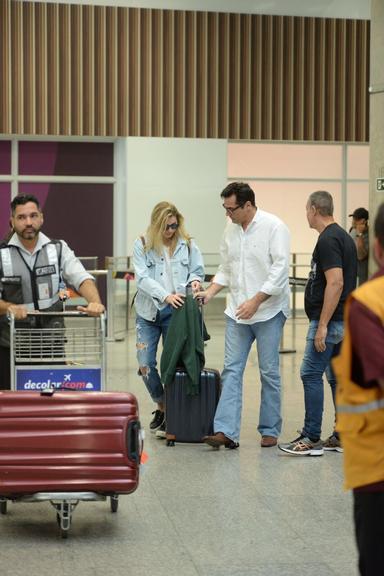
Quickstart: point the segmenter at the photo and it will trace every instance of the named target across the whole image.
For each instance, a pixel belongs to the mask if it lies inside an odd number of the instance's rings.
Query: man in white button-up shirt
[[[222,377],[222,392],[214,420],[214,435],[205,437],[204,442],[215,447],[225,446],[233,449],[238,446],[241,420],[243,374],[252,344],[256,339],[261,385],[261,398],[258,430],[261,436],[261,447],[275,446],[281,430],[281,387],[279,363],[279,346],[285,321],[289,313],[289,276],[290,234],[288,228],[279,218],[256,207],[254,193],[248,184],[235,182],[228,185],[222,192],[223,207],[231,220],[224,233],[220,249],[222,262],[213,282],[205,292],[200,293],[205,303],[226,286],[229,290],[229,301],[225,311],[226,319],[225,357]]]

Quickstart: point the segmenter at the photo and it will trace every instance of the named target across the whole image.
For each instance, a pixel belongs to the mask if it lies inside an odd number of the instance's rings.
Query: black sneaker
[[[335,451],[340,453],[344,452],[339,438],[334,434],[331,435],[331,436],[326,439],[323,443],[323,447],[325,451]]]
[[[155,411],[151,413],[155,415],[154,416],[149,426],[151,431],[154,431],[161,427],[165,420],[165,416],[164,411],[159,410],[155,410]]]

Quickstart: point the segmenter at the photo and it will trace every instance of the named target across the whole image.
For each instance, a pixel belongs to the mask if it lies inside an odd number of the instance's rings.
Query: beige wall
[[[225,214],[221,207],[220,193],[229,180],[248,181],[255,192],[257,204],[260,208],[278,215],[287,225],[291,232],[291,252],[306,253],[300,259],[300,263],[309,263],[309,258],[317,239],[317,234],[307,226],[305,204],[310,193],[319,189],[326,189],[333,195],[335,204],[335,220],[348,228],[350,221],[346,216],[359,206],[368,206],[368,168],[369,146],[347,147],[350,168],[347,175],[353,178],[365,178],[367,182],[351,182],[346,185],[347,199],[343,202],[343,145],[319,145],[264,143],[229,143],[224,140],[201,139],[129,138],[119,139],[118,154],[117,192],[115,217],[116,229],[116,254],[131,254],[133,242],[137,236],[145,232],[153,205],[164,199],[174,202],[185,216],[188,230],[196,239],[204,253],[217,253],[221,236],[225,223]],[[307,276],[308,268],[303,267],[296,271],[296,276]]]
[[[203,252],[217,252],[221,235],[225,224],[225,215],[220,202],[220,193],[226,184],[227,174],[227,144],[226,140],[202,139],[141,138],[128,138],[126,142],[127,194],[126,219],[127,227],[126,249],[128,254],[132,254],[132,245],[137,236],[144,233],[149,223],[151,211],[155,204],[163,200],[173,202],[185,217],[187,230],[195,239]]]

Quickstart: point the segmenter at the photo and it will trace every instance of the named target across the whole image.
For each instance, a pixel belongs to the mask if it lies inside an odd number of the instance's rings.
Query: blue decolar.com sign
[[[62,388],[80,391],[101,391],[101,368],[89,369],[78,369],[68,365],[68,368],[62,369],[42,368],[31,370],[32,369],[16,368],[16,390],[35,390],[39,391],[52,388],[58,389]]]

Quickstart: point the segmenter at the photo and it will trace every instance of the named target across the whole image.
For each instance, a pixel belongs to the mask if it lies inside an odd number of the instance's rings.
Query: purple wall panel
[[[3,240],[7,234],[9,230],[10,209],[11,193],[11,183],[0,183],[0,240]]]
[[[64,239],[78,256],[99,256],[99,267],[104,268],[104,257],[113,255],[113,184],[53,184],[21,183],[19,187],[19,194],[34,194],[40,200],[44,214],[43,232],[52,238]],[[105,302],[105,288],[102,281],[98,283]]]
[[[58,142],[45,142],[25,141],[19,143],[19,175],[51,175],[55,174],[55,165],[57,157],[57,152]]]
[[[19,183],[19,194],[31,194],[35,196],[38,200],[43,211],[44,211],[44,207],[47,199],[50,188],[53,185],[46,183]]]
[[[65,239],[79,256],[96,256],[102,257],[113,254],[113,186],[109,184],[54,184],[20,183],[19,194],[34,194],[41,202],[42,209],[44,213],[44,231],[48,236]]]
[[[19,173],[23,175],[100,176],[113,176],[113,143],[65,142],[46,142],[24,141],[19,143]]]
[[[11,142],[5,141],[0,140],[0,174],[11,174]]]

